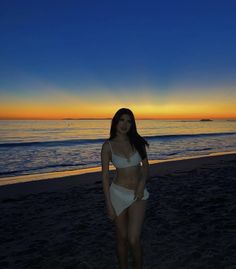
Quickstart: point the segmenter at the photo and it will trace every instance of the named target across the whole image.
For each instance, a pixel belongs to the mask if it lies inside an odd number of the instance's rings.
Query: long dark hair
[[[145,159],[147,156],[145,149],[145,146],[149,146],[148,142],[142,137],[138,134],[136,126],[135,118],[133,113],[130,109],[126,108],[120,108],[115,114],[112,120],[111,125],[110,132],[110,136],[109,140],[110,140],[116,137],[116,127],[121,117],[125,114],[129,116],[131,120],[131,126],[129,132],[126,134],[128,135],[131,146],[136,148],[136,149],[139,153],[142,159]]]

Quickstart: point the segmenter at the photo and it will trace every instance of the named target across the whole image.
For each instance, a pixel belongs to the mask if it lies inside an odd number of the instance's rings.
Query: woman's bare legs
[[[128,211],[126,208],[120,215],[115,218],[116,229],[117,243],[117,255],[119,263],[119,269],[128,269]]]
[[[147,200],[138,200],[140,201],[135,201],[128,209],[128,241],[131,247],[131,248],[133,259],[134,268],[137,269],[142,269],[143,267],[143,253],[141,244],[141,240],[140,236],[141,236],[142,225],[144,220],[145,214],[146,204]]]

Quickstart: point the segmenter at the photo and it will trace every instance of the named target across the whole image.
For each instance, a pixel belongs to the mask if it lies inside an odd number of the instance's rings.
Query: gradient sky
[[[236,118],[236,0],[204,0],[127,1],[70,0],[58,1],[12,1],[0,1],[0,118],[18,118],[111,117],[119,107],[130,107],[138,118],[199,118],[203,117],[220,118]]]

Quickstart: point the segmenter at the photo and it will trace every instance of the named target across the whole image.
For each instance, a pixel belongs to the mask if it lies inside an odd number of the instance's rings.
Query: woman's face
[[[118,123],[117,124],[116,128],[118,133],[123,134],[127,134],[129,131],[131,127],[132,122],[130,116],[127,114],[123,114],[120,119]]]

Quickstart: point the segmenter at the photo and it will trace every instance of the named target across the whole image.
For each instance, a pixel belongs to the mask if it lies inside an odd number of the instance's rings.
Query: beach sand
[[[144,255],[144,269],[231,269],[236,268],[236,154],[205,157],[154,164],[150,168],[150,178],[147,183],[147,188],[150,193],[142,236]],[[74,269],[83,268],[110,269],[117,268],[117,262],[115,252],[115,233],[114,224],[107,218],[102,190],[101,173],[97,172],[63,178],[0,186],[0,208],[1,212],[0,225],[0,268],[26,269],[30,268],[55,269]]]

